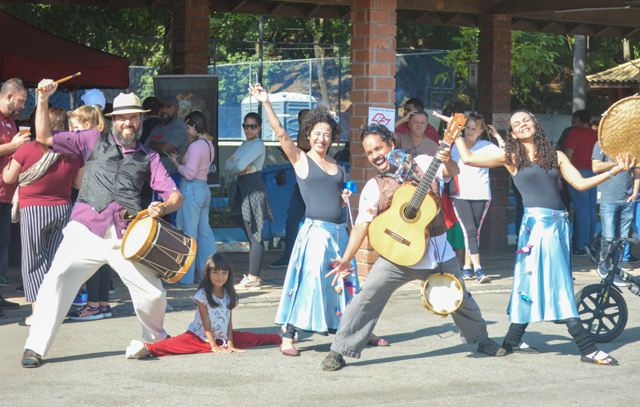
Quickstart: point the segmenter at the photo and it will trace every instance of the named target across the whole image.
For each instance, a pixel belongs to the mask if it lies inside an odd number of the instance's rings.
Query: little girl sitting
[[[238,304],[238,298],[233,286],[233,273],[232,266],[229,260],[221,254],[217,253],[209,257],[206,262],[203,280],[193,298],[197,308],[194,319],[183,334],[165,339],[155,343],[146,343],[136,340],[132,340],[125,353],[127,359],[139,359],[148,356],[160,356],[184,354],[206,353],[210,352],[221,353],[242,352],[242,349],[265,345],[281,343],[280,335],[249,332],[234,331],[232,325],[232,309]]]

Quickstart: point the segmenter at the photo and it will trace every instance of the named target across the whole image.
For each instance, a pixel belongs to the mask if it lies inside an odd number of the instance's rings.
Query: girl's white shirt
[[[204,289],[200,288],[194,295],[192,300],[196,303],[200,303],[206,305],[213,336],[215,340],[221,340],[225,345],[228,337],[228,329],[231,313],[228,307],[229,303],[229,297],[225,290],[224,298],[220,299],[213,295],[212,298],[219,306],[214,308],[209,305]],[[194,319],[187,328],[192,332],[205,341],[208,341],[204,329],[203,323],[201,319],[199,310],[196,308]]]

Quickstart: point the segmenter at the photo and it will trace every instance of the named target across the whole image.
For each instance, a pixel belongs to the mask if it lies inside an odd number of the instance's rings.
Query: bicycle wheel
[[[599,343],[608,342],[619,336],[623,331],[626,325],[628,317],[628,309],[623,296],[616,288],[601,283],[589,285],[580,290],[576,295],[576,302],[579,315],[583,325],[594,341]]]

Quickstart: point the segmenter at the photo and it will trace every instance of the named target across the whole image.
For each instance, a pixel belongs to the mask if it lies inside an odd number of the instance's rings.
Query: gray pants
[[[464,299],[460,307],[452,316],[454,322],[459,329],[462,336],[467,343],[475,343],[480,342],[488,338],[486,324],[482,317],[481,312],[477,304],[465,287],[458,263],[455,257],[441,264],[436,269],[426,270],[421,270],[400,266],[380,257],[373,266],[360,292],[353,298],[344,311],[335,339],[331,346],[331,350],[349,357],[359,358],[362,350],[367,344],[369,336],[372,332],[386,304],[394,291],[407,282],[418,279],[424,280],[430,275],[437,272],[444,272],[449,273],[457,277],[463,285],[464,293]]]

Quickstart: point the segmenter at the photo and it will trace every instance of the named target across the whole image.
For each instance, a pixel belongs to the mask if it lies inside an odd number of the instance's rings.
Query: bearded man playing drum
[[[504,356],[506,352],[498,344],[488,337],[486,326],[477,303],[466,290],[455,254],[446,239],[446,232],[440,214],[430,224],[431,236],[428,246],[421,260],[415,265],[408,267],[398,265],[382,257],[375,262],[361,290],[346,307],[329,353],[321,364],[324,371],[333,371],[341,369],[345,364],[343,355],[359,358],[377,321],[392,293],[403,284],[416,279],[424,280],[432,274],[440,272],[452,274],[461,282],[463,293],[463,300],[460,307],[452,316],[464,340],[468,343],[478,343],[477,351],[492,356]],[[326,275],[339,277],[348,272],[351,261],[367,235],[370,224],[375,217],[389,207],[392,195],[399,185],[393,178],[379,176],[368,181],[361,193],[358,216],[343,257],[336,260],[337,266]],[[362,129],[361,138],[365,155],[374,168],[382,174],[389,172],[391,166],[387,159],[388,153],[394,149],[393,134],[383,126],[371,125]],[[444,165],[439,168],[436,174],[438,178],[446,180],[459,172],[457,164],[450,160],[450,148],[444,148],[435,155]],[[413,159],[423,172],[428,168],[433,158],[427,155],[419,155]]]
[[[110,133],[102,134],[94,130],[75,132],[62,132],[52,135],[48,115],[48,98],[57,90],[57,84],[47,78],[39,83],[36,114],[37,141],[52,147],[53,151],[81,157],[85,160],[85,172],[78,198],[64,232],[64,237],[37,296],[36,306],[22,359],[23,368],[39,367],[53,340],[80,286],[103,264],[109,264],[118,274],[129,290],[135,311],[142,325],[143,340],[153,342],[167,338],[163,323],[166,306],[166,294],[159,277],[147,267],[124,259],[120,248],[125,228],[124,214],[135,214],[141,210],[140,193],[145,180],[149,178],[151,187],[165,200],[164,205],[153,201],[148,208],[149,216],[158,217],[177,210],[182,205],[182,196],[162,165],[157,153],[146,150],[138,141],[141,131],[141,103],[135,94],[120,94],[114,99],[112,116],[113,121]]]

